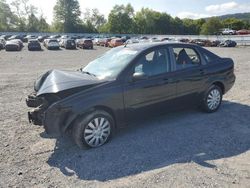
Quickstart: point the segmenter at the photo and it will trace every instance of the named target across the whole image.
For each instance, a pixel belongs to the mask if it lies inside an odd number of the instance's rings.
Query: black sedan
[[[76,43],[74,39],[64,39],[62,42],[62,47],[64,47],[66,49],[76,49]]]
[[[29,121],[39,125],[43,125],[47,133],[53,135],[63,134],[66,130],[71,130],[76,144],[80,147],[86,146],[93,147],[97,147],[102,145],[110,139],[116,128],[123,126],[138,118],[145,118],[153,114],[171,110],[187,104],[198,105],[205,111],[210,113],[218,110],[222,101],[222,97],[233,85],[235,81],[234,68],[234,63],[232,59],[228,58],[222,58],[199,46],[191,44],[173,43],[147,43],[142,44],[134,44],[115,48],[107,52],[102,56],[91,62],[85,67],[77,71],[72,71],[50,70],[43,75],[36,81],[34,86],[35,92],[27,97],[26,103],[30,107],[36,108],[28,113]]]
[[[36,50],[40,51],[42,49],[41,46],[40,42],[36,39],[32,39],[28,41],[28,50],[31,51]]]

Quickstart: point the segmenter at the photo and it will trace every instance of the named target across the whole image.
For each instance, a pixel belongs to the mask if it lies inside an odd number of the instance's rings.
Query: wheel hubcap
[[[214,90],[211,90],[207,98],[207,104],[209,109],[211,110],[215,110],[219,105],[221,100],[221,96],[220,92],[216,89],[212,89]]]
[[[92,147],[96,147],[101,145],[105,143],[108,138],[109,137],[111,128],[110,123],[106,118],[102,117],[98,117],[89,122],[84,131],[84,138],[87,144],[91,146]]]

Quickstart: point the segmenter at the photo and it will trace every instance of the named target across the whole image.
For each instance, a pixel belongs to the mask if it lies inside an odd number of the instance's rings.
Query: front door
[[[171,66],[169,53],[166,47],[162,47],[148,52],[142,55],[132,68],[130,77],[132,78],[127,80],[124,86],[124,100],[126,117],[130,120],[136,118],[143,118],[149,114],[149,112],[153,112],[157,113],[164,110],[163,108],[167,108],[166,103],[171,99],[175,97],[176,93],[176,78],[171,72]],[[138,79],[132,76],[137,74],[142,74],[143,76]]]

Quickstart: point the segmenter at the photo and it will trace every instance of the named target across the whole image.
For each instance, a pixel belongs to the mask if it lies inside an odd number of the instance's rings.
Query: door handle
[[[159,80],[159,84],[163,84],[161,85],[177,82],[173,80],[174,79],[165,78],[163,79],[160,81]]]
[[[204,69],[200,69],[200,75],[204,75],[205,73]]]

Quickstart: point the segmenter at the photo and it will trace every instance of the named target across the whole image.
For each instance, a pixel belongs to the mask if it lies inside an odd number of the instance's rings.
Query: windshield
[[[117,47],[107,52],[100,57],[89,63],[82,71],[84,72],[88,72],[94,75],[100,79],[111,78],[116,78],[119,73],[128,65],[133,58],[135,58],[138,53],[138,51],[131,49],[123,47]]]

